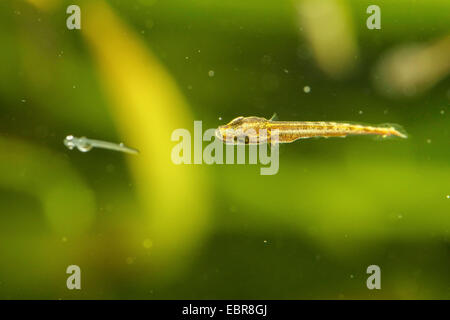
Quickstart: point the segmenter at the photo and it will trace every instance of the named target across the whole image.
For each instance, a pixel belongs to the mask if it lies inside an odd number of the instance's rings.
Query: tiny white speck
[[[429,144],[433,141],[431,139],[427,139],[426,143],[427,142]]]
[[[210,77],[213,77],[215,74],[216,73],[212,70],[211,69],[208,73],[209,78]]]
[[[303,90],[305,93],[309,93],[311,90],[312,89],[308,86],[304,86]]]
[[[450,195],[447,195],[446,198],[449,199],[450,199]]]
[[[286,74],[290,72],[289,71],[288,69],[284,69],[284,71]]]
[[[217,118],[220,120],[222,120],[222,117]]]
[[[264,240],[264,243],[267,244],[269,242],[266,240]]]
[[[440,113],[441,114],[443,115],[445,112],[444,110],[441,110]]]
[[[184,58],[187,60],[190,58],[187,56]]]
[[[26,99],[22,99],[21,102],[24,103],[26,102]]]
[[[363,111],[361,110],[360,109],[358,113],[360,114],[363,114]]]

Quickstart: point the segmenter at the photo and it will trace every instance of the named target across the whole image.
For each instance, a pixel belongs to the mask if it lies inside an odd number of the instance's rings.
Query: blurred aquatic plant
[[[26,0],[41,10],[49,11],[53,10],[57,7],[59,7],[62,3],[62,1],[60,0]]]
[[[348,4],[342,0],[297,0],[296,2],[299,18],[299,22],[312,50],[314,58],[320,69],[333,78],[341,78],[349,74],[357,65],[358,48],[353,24]]]
[[[275,2],[247,1],[176,0],[162,1],[75,1],[82,8],[82,31],[67,31],[65,7],[74,2],[66,0],[0,1],[0,37],[2,41],[0,79],[2,148],[20,150],[0,157],[5,175],[1,183],[0,296],[24,298],[337,298],[375,298],[364,286],[366,262],[376,262],[390,271],[383,274],[385,286],[378,298],[448,297],[448,178],[448,95],[444,80],[439,92],[411,98],[406,105],[391,105],[372,90],[367,72],[378,59],[380,51],[400,42],[429,44],[448,32],[448,0],[418,1],[383,1],[382,33],[366,30],[367,2],[358,0],[338,1],[305,1],[319,10],[309,17],[323,17],[300,30],[313,50],[313,55],[295,53],[299,43],[297,21],[306,22],[292,6],[292,0]],[[254,166],[173,166],[170,161],[170,130],[181,127],[190,128],[194,118],[179,91],[183,88],[196,113],[215,126],[218,118],[246,114],[270,115],[275,110],[292,119],[352,120],[377,123],[394,121],[403,124],[412,138],[399,144],[389,140],[377,149],[372,141],[353,139],[303,142],[281,149],[280,172],[272,177],[261,177]],[[135,158],[100,150],[82,154],[65,150],[61,140],[69,133],[124,142],[143,151]],[[77,210],[94,211],[94,193],[97,209],[93,228],[74,226],[81,234],[74,237],[64,233]],[[80,293],[66,290],[64,268],[75,262],[82,267],[84,286]],[[152,281],[165,275],[171,277],[194,259],[195,265],[174,283]],[[352,81],[329,81],[343,78],[360,62],[361,77]],[[337,17],[321,21],[331,12],[326,7],[336,8]],[[105,88],[110,104],[105,103],[98,82]],[[153,52],[171,69],[171,76],[154,56]],[[73,166],[56,152],[65,151]],[[133,175],[129,177],[125,160],[129,162]],[[56,216],[63,207],[69,216]],[[360,33],[356,48],[355,32]],[[305,94],[305,83],[312,89]]]
[[[431,88],[447,76],[450,72],[450,35],[448,35],[427,43],[422,43],[404,44],[390,49],[379,61],[375,67],[373,77],[376,88],[384,95],[398,97],[407,96],[411,97],[423,93]]]
[[[111,102],[112,112],[122,137],[142,152],[139,156],[128,159],[138,188],[139,196],[149,224],[148,235],[152,242],[152,262],[157,270],[158,277],[169,275],[183,267],[189,260],[194,249],[198,247],[206,233],[209,209],[207,180],[201,169],[195,166],[177,166],[171,162],[170,151],[173,146],[170,137],[174,128],[191,128],[193,119],[188,106],[182,97],[171,77],[134,32],[119,19],[104,1],[87,1],[82,4],[85,12],[82,31],[93,53],[101,82],[104,86]]]
[[[41,147],[37,147],[18,139],[0,137],[0,149],[4,151],[0,152],[0,186],[6,189],[28,194],[36,198],[41,205],[46,218],[53,231],[62,235],[78,235],[86,232],[91,226],[94,220],[95,205],[93,192],[65,159]]]
[[[12,1],[11,7],[15,9],[12,15],[10,10],[0,10],[0,17],[5,18],[0,20],[0,37],[4,46],[4,50],[0,55],[10,62],[0,69],[0,93],[5,93],[1,96],[6,102],[2,107],[19,117],[25,110],[29,112],[40,112],[47,117],[43,124],[49,132],[62,127],[73,133],[72,129],[81,130],[85,134],[92,132],[112,135],[114,131],[111,119],[101,95],[98,94],[98,86],[93,69],[86,58],[88,54],[87,49],[78,44],[79,35],[66,29],[64,18],[67,16],[63,7],[65,1],[55,0],[33,0],[31,1]],[[27,102],[20,110],[15,106],[22,100]]]
[[[317,243],[321,243],[331,248],[330,252],[337,254],[342,253],[350,244],[346,238],[351,237],[351,248],[360,248],[383,239],[399,239],[406,241],[428,238],[431,234],[444,240],[450,229],[450,217],[448,213],[448,200],[443,192],[449,187],[450,171],[448,164],[443,163],[433,166],[426,166],[404,163],[381,155],[375,156],[377,163],[373,162],[374,158],[355,151],[348,155],[348,167],[344,169],[339,165],[318,161],[285,158],[281,159],[279,175],[269,177],[271,185],[279,187],[269,188],[261,181],[248,177],[251,173],[245,170],[239,171],[240,178],[249,183],[236,185],[231,175],[225,174],[221,179],[222,193],[235,201],[241,223],[256,229],[275,228],[312,237]],[[226,215],[220,225],[227,229],[231,227],[228,222],[234,220]],[[246,190],[252,190],[259,197],[248,197]],[[290,180],[285,176],[296,177]],[[428,206],[433,202],[433,208]]]

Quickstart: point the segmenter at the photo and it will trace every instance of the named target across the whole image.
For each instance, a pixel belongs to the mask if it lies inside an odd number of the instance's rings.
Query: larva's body
[[[313,121],[274,121],[258,117],[238,117],[226,125],[219,127],[216,131],[216,136],[226,143],[233,144],[237,143],[254,144],[269,142],[290,143],[299,139],[315,137],[344,137],[348,135],[377,135],[385,137],[390,136],[396,136],[406,138],[406,135],[400,132],[392,126],[370,126],[355,124],[331,122]]]

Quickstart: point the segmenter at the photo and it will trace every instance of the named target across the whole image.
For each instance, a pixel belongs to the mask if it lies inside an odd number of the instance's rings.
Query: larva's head
[[[92,145],[88,140],[86,137],[82,137],[78,138],[73,136],[74,135],[68,135],[64,140],[64,145],[71,150],[75,148],[75,147],[79,150],[83,152],[86,152],[91,150],[93,146]]]
[[[232,144],[237,143],[240,141],[244,143],[254,143],[253,140],[257,141],[258,139],[257,135],[263,124],[267,122],[267,119],[263,118],[255,117],[243,117],[241,116],[234,119],[227,124],[218,127],[215,132],[216,137],[226,143]]]
[[[226,143],[233,143],[237,142],[239,132],[238,132],[243,123],[244,117],[240,117],[236,118],[229,122],[228,124],[219,126],[216,130],[215,133],[216,137]]]
[[[72,135],[68,135],[64,140],[64,145],[71,150],[75,148],[77,144],[77,140],[79,140]]]

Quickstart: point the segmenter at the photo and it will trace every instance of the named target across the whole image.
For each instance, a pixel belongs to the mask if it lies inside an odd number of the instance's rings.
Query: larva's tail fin
[[[404,129],[400,125],[396,124],[389,123],[385,123],[380,125],[381,128],[385,128],[388,129],[388,134],[394,136],[395,136],[406,139],[407,137],[408,139],[408,135]]]

